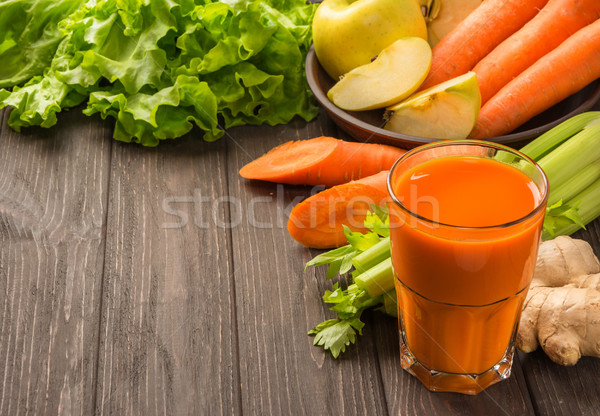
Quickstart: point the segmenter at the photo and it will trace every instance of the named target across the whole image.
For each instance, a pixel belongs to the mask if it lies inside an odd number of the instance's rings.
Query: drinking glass
[[[391,169],[388,178],[391,247],[398,306],[401,360],[402,367],[415,376],[430,390],[477,394],[489,386],[510,376],[516,333],[523,304],[535,267],[547,200],[548,182],[543,170],[528,157],[508,147],[486,142],[465,140],[438,142],[416,148],[402,156]],[[509,185],[509,178],[513,178],[519,186]],[[428,187],[420,184],[422,180],[430,181]]]

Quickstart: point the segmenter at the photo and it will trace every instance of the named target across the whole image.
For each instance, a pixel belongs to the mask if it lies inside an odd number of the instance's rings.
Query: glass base
[[[448,392],[453,392],[474,395],[478,394],[488,387],[498,382],[510,377],[515,345],[511,345],[507,350],[504,356],[498,363],[488,370],[479,374],[469,374],[449,373],[426,368],[423,364],[419,362],[409,349],[401,335],[400,340],[400,346],[401,362],[402,368],[419,379],[425,387],[431,391]]]

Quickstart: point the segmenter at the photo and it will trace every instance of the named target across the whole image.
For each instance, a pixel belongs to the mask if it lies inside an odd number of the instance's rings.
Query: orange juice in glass
[[[534,271],[549,187],[542,169],[526,156],[510,148],[481,141],[444,141],[420,147],[407,153],[398,160],[391,170],[388,179],[392,259],[397,293],[402,366],[431,390],[477,394],[490,385],[510,376],[516,331],[523,303]]]

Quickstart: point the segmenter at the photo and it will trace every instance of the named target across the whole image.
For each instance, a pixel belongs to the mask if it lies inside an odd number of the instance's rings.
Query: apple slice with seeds
[[[475,72],[468,73],[449,80],[418,93],[411,97],[387,109],[384,115],[385,129],[399,133],[414,136],[438,139],[463,139],[467,137],[473,128],[477,119],[481,105],[481,96]]]
[[[312,36],[315,52],[319,62],[332,79],[337,81],[340,77],[356,67],[367,64],[385,48],[400,38],[411,36],[427,39],[427,27],[419,1],[413,0],[322,0],[314,15],[312,26]]]
[[[405,37],[398,40],[383,50],[373,62],[355,68],[347,73],[328,91],[327,96],[335,105],[344,110],[355,111],[383,108],[398,102],[412,94],[423,82],[429,70],[431,64],[432,54],[429,44],[424,39],[417,37]]]

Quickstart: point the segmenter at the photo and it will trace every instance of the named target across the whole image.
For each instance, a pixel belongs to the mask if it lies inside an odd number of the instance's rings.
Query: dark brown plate
[[[333,104],[327,97],[327,91],[336,83],[327,74],[319,64],[312,46],[306,56],[306,73],[308,84],[316,98],[336,124],[356,140],[389,144],[405,148],[411,148],[424,144],[436,141],[435,139],[412,136],[396,133],[383,129],[383,109],[358,112],[344,111]],[[518,147],[548,130],[565,120],[579,113],[590,110],[600,98],[600,79],[596,81],[530,120],[510,134],[487,139],[493,142]]]

